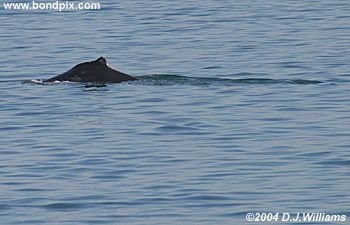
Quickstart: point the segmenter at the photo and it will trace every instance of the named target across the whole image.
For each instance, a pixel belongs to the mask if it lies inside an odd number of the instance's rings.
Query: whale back
[[[44,81],[46,82],[63,81],[80,82],[103,83],[117,83],[121,82],[126,81],[136,80],[137,79],[129,75],[116,70],[112,68],[107,65],[107,61],[104,57],[100,57],[94,61],[81,63],[75,66],[71,69],[64,73]]]

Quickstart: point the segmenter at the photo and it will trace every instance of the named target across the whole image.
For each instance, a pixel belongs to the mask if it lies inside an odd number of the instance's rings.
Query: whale
[[[67,81],[71,82],[94,83],[103,84],[108,83],[118,83],[126,81],[133,81],[138,79],[130,75],[123,73],[112,68],[108,66],[107,61],[104,57],[100,57],[94,61],[85,62],[78,64],[69,70],[61,74],[48,79],[44,80],[44,82],[50,82]]]

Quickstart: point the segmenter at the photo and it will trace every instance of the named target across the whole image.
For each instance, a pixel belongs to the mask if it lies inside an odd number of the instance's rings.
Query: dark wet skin
[[[46,80],[44,82],[66,81],[75,82],[98,83],[119,83],[125,81],[132,81],[137,79],[129,75],[113,69],[107,65],[106,58],[101,57],[94,61],[81,63],[75,66],[71,69],[64,73]]]

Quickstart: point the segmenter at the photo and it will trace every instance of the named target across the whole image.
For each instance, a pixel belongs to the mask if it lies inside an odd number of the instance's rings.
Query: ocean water
[[[300,1],[259,0],[255,1],[138,1],[118,1],[104,0],[101,10],[56,12],[52,11],[8,11],[0,8],[0,224],[253,224],[270,222],[247,222],[246,213],[287,213],[308,212],[347,215],[343,223],[318,222],[314,224],[347,224],[350,219],[350,99],[350,2],[346,0]],[[94,60],[100,56],[105,56],[110,66],[124,72],[139,77],[139,81],[89,88],[85,84],[65,83],[43,85],[25,81],[48,78],[61,73],[81,62]],[[299,224],[294,222],[283,222],[279,219],[275,224]]]

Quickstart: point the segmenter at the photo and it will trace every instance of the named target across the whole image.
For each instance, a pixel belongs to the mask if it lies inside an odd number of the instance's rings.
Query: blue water
[[[262,1],[138,1],[118,1],[104,0],[100,11],[41,12],[7,11],[0,7],[0,224],[246,224],[245,214],[249,212],[322,212],[330,214],[346,214],[349,223],[350,197],[349,193],[350,181],[350,4],[349,0],[299,1],[266,0]],[[138,77],[139,81],[108,85],[104,87],[87,87],[83,84],[66,83],[43,85],[22,81],[48,78],[66,71],[77,63],[94,60],[104,55],[111,67]]]

